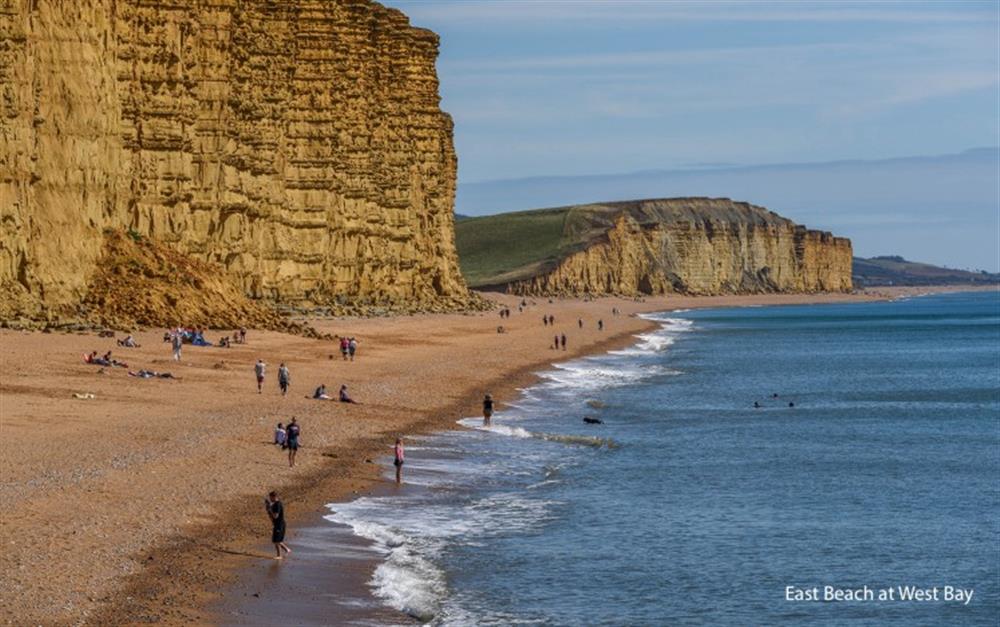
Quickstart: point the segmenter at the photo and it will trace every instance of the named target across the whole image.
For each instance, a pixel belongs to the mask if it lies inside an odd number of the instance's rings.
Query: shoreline
[[[354,601],[363,596],[363,605],[338,606],[338,624],[349,619],[376,620],[382,618],[394,624],[409,622],[423,624],[419,618],[388,606],[372,594],[368,584],[374,570],[382,560],[372,552],[373,542],[355,535],[346,525],[326,520],[336,505],[364,497],[397,496],[411,488],[407,487],[405,476],[402,486],[397,486],[392,479],[385,476],[386,467],[382,463],[391,463],[391,450],[383,446],[371,452],[378,474],[363,490],[324,499],[324,503],[304,515],[299,531],[312,540],[313,548],[308,548],[288,558],[305,557],[310,566],[306,572],[282,575],[259,568],[244,567],[216,600],[204,608],[202,615],[215,625],[268,626],[290,618],[280,607],[265,602],[263,597],[273,598],[283,591],[300,595],[301,602],[289,612],[296,625],[330,625],[322,604],[312,604],[305,600],[318,579],[335,590],[337,597],[347,597]],[[537,373],[546,366],[537,364],[522,368],[514,375],[488,384],[500,407],[518,399],[524,390],[542,381]],[[587,350],[548,363],[563,363],[635,345],[636,335],[653,331],[661,326],[656,322],[642,319],[646,323],[642,329],[613,336]],[[440,436],[466,429],[455,418],[476,417],[477,411],[465,416],[459,414],[406,435],[411,438]],[[347,548],[348,556],[337,555],[318,566],[311,564],[329,556],[323,550],[332,547]],[[475,395],[467,399],[467,405],[478,409],[481,399]],[[352,546],[368,551],[363,557],[351,551]],[[260,544],[263,550],[270,550],[271,546],[265,542]],[[319,596],[321,592],[314,590],[311,594]],[[315,541],[324,536],[326,541]]]
[[[151,621],[173,624],[219,620],[209,609],[223,588],[239,578],[242,570],[273,562],[260,548],[264,523],[256,495],[261,477],[281,492],[288,508],[291,531],[311,516],[321,516],[327,503],[347,501],[383,483],[380,466],[365,461],[385,455],[388,437],[399,431],[411,435],[455,429],[455,416],[476,415],[482,389],[489,389],[502,404],[535,379],[534,373],[552,363],[630,345],[634,336],[656,326],[632,314],[686,308],[872,301],[946,291],[973,291],[964,286],[947,290],[922,288],[853,294],[651,298],[642,303],[610,298],[593,301],[562,300],[530,306],[523,320],[514,312],[509,334],[495,334],[496,312],[363,320],[317,320],[318,328],[357,327],[362,343],[359,361],[379,361],[373,371],[426,368],[400,386],[351,385],[375,397],[375,402],[359,408],[373,424],[356,427],[342,419],[314,437],[328,416],[314,411],[306,425],[305,468],[277,483],[271,478],[282,464],[261,462],[261,438],[269,434],[269,420],[256,414],[280,415],[279,410],[238,407],[256,397],[245,393],[253,349],[241,351],[238,367],[214,354],[191,367],[184,364],[182,382],[145,381],[137,383],[196,388],[207,399],[191,408],[172,408],[159,394],[130,396],[131,390],[103,381],[98,399],[110,398],[112,411],[146,412],[122,428],[129,447],[139,433],[152,436],[148,450],[159,450],[165,441],[178,455],[160,460],[143,448],[115,468],[121,454],[110,458],[111,468],[90,474],[72,466],[81,458],[107,463],[90,439],[103,437],[108,412],[83,401],[39,400],[39,387],[48,392],[54,385],[48,376],[69,378],[74,386],[94,380],[93,367],[64,367],[63,359],[76,359],[78,345],[107,345],[93,335],[4,332],[3,397],[5,437],[15,440],[41,426],[51,436],[49,447],[75,442],[79,450],[55,462],[68,468],[31,475],[40,462],[30,458],[20,470],[11,450],[3,454],[3,469],[17,469],[8,488],[14,503],[3,530],[5,544],[34,523],[43,555],[36,560],[16,551],[3,556],[4,572],[27,573],[4,583],[4,612],[12,623],[118,624]],[[107,578],[97,578],[87,556],[116,543],[87,527],[70,531],[49,506],[64,502],[84,520],[102,507],[128,509],[130,482],[153,502],[175,502],[181,478],[161,473],[195,468],[205,461],[207,476],[198,478],[205,489],[195,507],[168,508],[131,524],[155,526],[167,517],[166,531],[123,543],[121,560],[135,567]],[[601,311],[608,322],[612,305],[626,313],[605,336],[587,337],[565,353],[515,346],[506,362],[492,355],[483,370],[491,375],[486,384],[477,371],[483,346],[495,351],[495,339],[535,343],[550,338],[538,319],[549,308],[565,320],[576,312],[590,320]],[[293,368],[293,396],[300,397],[309,384],[296,383],[296,367],[325,372],[341,361],[322,358],[336,349],[321,341],[252,332],[269,349],[292,344],[313,355]],[[187,430],[205,416],[225,423],[221,433],[186,443]],[[59,607],[13,605],[13,595],[40,593]],[[436,382],[432,401],[411,412],[407,400],[425,391],[428,379]],[[58,568],[60,559],[69,562],[56,581],[35,588],[32,576],[45,578],[45,566]],[[238,450],[228,451],[236,468],[199,447],[233,446]],[[12,372],[11,363],[31,362],[27,354],[42,362],[39,372]],[[46,411],[58,405],[57,418],[76,420],[63,435],[61,422],[46,423]],[[412,350],[407,343],[416,329],[430,345]],[[366,341],[376,343],[385,337],[398,346],[368,350]],[[241,482],[212,476],[243,471],[249,475]],[[157,331],[136,335],[157,350]],[[73,580],[88,591],[74,598],[67,588]],[[521,299],[491,294],[491,299],[509,306]],[[171,364],[158,350],[147,360],[155,364]],[[453,368],[436,368],[441,357]],[[66,534],[87,536],[82,543]],[[256,463],[274,466],[261,472]]]
[[[321,523],[330,525],[321,519],[329,513],[325,506],[369,495],[388,485],[376,460],[387,455],[387,444],[393,436],[387,435],[358,443],[350,453],[357,459],[348,465],[344,474],[354,480],[350,486],[338,482],[336,474],[345,468],[334,461],[317,470],[306,486],[280,490],[289,522],[288,542],[294,547],[297,526],[314,527]],[[182,596],[200,599],[187,611],[175,617],[185,622],[192,621],[208,624],[225,624],[216,606],[222,601],[221,595],[206,595],[203,589],[192,589],[186,582],[167,597],[161,587],[161,580],[170,578],[175,570],[192,570],[196,565],[187,563],[196,547],[183,545],[170,545],[159,555],[153,553],[159,574],[148,573],[141,576],[126,589],[126,595],[133,603],[111,607],[96,617],[95,624],[130,623],[143,617],[150,604],[162,603],[182,591]],[[227,551],[208,568],[200,585],[221,587],[238,583],[244,575],[242,571],[256,569],[261,562],[270,566],[272,545],[258,524],[252,533],[242,533],[226,539],[227,543],[235,542],[255,547],[254,553],[235,554]],[[478,393],[473,393],[439,411],[441,418],[428,418],[405,425],[406,436],[435,434],[460,429],[456,419],[477,413],[481,399]],[[485,384],[500,405],[507,403],[519,394],[519,390],[537,381],[536,372],[552,362],[543,360],[520,367],[515,371]],[[655,323],[644,321],[640,328],[620,333],[580,351],[568,351],[563,359],[571,359],[628,346],[636,333],[642,333],[656,327]],[[258,502],[242,499],[229,510],[236,515],[223,524],[234,529],[243,521],[262,519]],[[400,618],[411,619],[406,614],[387,608],[380,608]],[[147,603],[134,603],[145,596]],[[199,558],[194,558],[195,563],[204,568]],[[248,557],[259,558],[247,564]],[[294,554],[286,560],[294,562]],[[373,560],[365,565],[374,567]],[[292,502],[295,511],[289,511]]]

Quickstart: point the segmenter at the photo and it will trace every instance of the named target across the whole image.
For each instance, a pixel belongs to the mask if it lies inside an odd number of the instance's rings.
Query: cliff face
[[[600,231],[600,235],[576,247],[580,249],[544,266],[533,276],[508,282],[506,288],[513,293],[536,295],[569,294],[602,294],[645,295],[671,293],[707,294],[781,292],[850,291],[852,252],[850,241],[824,232],[809,230],[760,207],[724,199],[684,198],[604,204],[573,209],[566,221],[568,231],[582,228]],[[582,210],[588,215],[584,220],[572,218],[572,212]]]
[[[432,308],[457,307],[469,299],[453,247],[453,204],[456,169],[451,118],[440,110],[435,69],[438,36],[410,26],[404,14],[365,0],[154,2],[139,0],[0,0],[0,269],[3,315],[55,316],[84,299],[100,258],[107,231],[129,229],[201,261],[218,264],[248,296],[288,302],[370,301]]]

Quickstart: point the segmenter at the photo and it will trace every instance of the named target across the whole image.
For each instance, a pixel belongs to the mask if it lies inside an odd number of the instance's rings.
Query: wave
[[[469,503],[412,501],[395,497],[363,497],[348,503],[327,505],[331,512],[324,519],[349,526],[356,535],[368,539],[384,557],[375,570],[369,583],[375,595],[388,605],[423,622],[427,622],[441,617],[448,594],[447,580],[444,571],[436,564],[445,548],[452,543],[475,545],[477,538],[532,529],[552,518],[550,510],[554,502],[525,496],[518,493],[500,493],[473,500]]]
[[[679,375],[680,371],[659,365],[651,365],[601,362],[590,360],[581,360],[562,364],[554,364],[554,370],[539,373],[540,377],[547,380],[549,384],[561,388],[570,388],[574,390],[591,390],[632,385],[653,377]]]
[[[690,331],[693,327],[693,321],[688,319],[669,317],[663,317],[663,314],[648,314],[640,317],[656,322],[661,325],[661,329],[651,332],[637,335],[638,342],[633,346],[623,349],[609,352],[608,354],[626,356],[648,355],[661,352],[673,345],[680,334]]]
[[[665,314],[645,316],[661,325],[657,330],[637,335],[635,345],[609,355],[573,360],[539,374],[544,382],[521,391],[518,401],[507,406],[501,422],[483,426],[481,418],[467,418],[457,421],[470,430],[448,435],[447,445],[433,437],[415,440],[406,483],[421,487],[409,495],[362,497],[347,503],[330,504],[327,520],[349,526],[357,536],[368,539],[383,557],[368,582],[375,596],[386,605],[422,621],[437,624],[472,624],[489,620],[490,613],[471,615],[462,598],[452,596],[443,564],[448,562],[451,547],[474,547],[488,537],[521,532],[544,525],[555,516],[557,502],[541,498],[553,492],[547,488],[563,482],[561,467],[575,464],[586,455],[565,455],[557,445],[612,449],[620,446],[612,438],[583,434],[553,433],[525,428],[551,412],[554,403],[562,403],[568,393],[581,402],[591,396],[586,391],[632,385],[651,378],[682,374],[645,357],[669,350],[681,334],[691,330],[694,322]],[[503,624],[523,623],[525,618],[503,613]],[[551,446],[520,446],[517,440],[553,442]],[[479,437],[478,431],[508,439],[509,445],[495,439]],[[494,449],[505,451],[501,456],[493,454]]]
[[[483,431],[510,437],[530,439],[529,438],[566,444],[588,446],[596,448],[607,448],[611,449],[618,448],[618,444],[613,439],[595,436],[568,434],[558,434],[530,431],[521,427],[513,427],[501,424],[483,425],[480,418],[465,418],[458,421],[458,423],[475,430]]]

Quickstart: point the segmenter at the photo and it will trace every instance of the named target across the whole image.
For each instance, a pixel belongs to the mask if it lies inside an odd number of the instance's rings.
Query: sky
[[[432,29],[442,37],[438,67],[443,108],[453,116],[459,165],[459,211],[463,211],[461,188],[487,181],[543,176],[574,177],[666,170],[733,169],[750,166],[959,154],[969,149],[1000,146],[1000,2],[726,2],[490,0],[387,0],[385,4],[404,10],[414,25]],[[972,254],[955,244],[952,265],[998,268],[995,236],[991,249]],[[993,180],[981,180],[981,201],[996,200]],[[798,207],[768,207],[795,220]],[[891,197],[885,199],[887,212],[906,215]],[[831,228],[844,222],[832,219],[812,226]],[[988,211],[980,230],[996,225]]]

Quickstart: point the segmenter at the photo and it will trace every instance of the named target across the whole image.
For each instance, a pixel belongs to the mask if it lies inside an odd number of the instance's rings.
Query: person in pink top
[[[402,438],[397,438],[395,443],[394,452],[394,463],[396,470],[396,480],[397,484],[401,483],[401,470],[405,460],[405,454]]]

